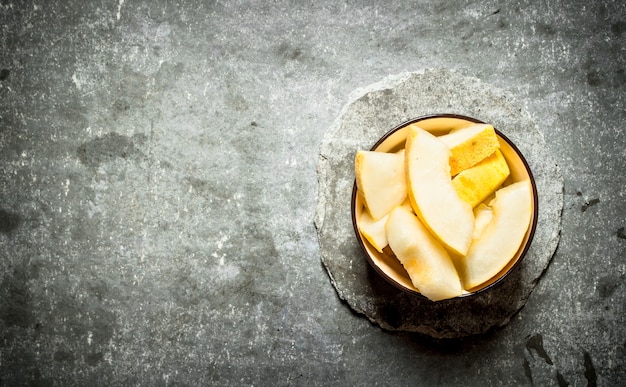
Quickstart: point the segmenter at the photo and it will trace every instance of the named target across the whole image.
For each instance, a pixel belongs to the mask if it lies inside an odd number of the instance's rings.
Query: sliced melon
[[[465,255],[470,245],[474,224],[474,217],[471,205],[459,198],[451,182],[449,161],[450,151],[446,144],[425,130],[414,127],[409,131],[406,143],[405,154],[405,165],[408,194],[413,209],[422,222],[442,244],[456,254]]]
[[[391,212],[385,228],[389,246],[406,270],[414,286],[425,296],[434,301],[443,300],[461,295],[463,290],[458,273],[448,253],[438,240],[432,236],[428,230],[412,212],[403,206],[397,206]]]
[[[385,229],[385,225],[388,219],[388,214],[378,220],[374,220],[368,211],[363,211],[357,222],[358,227],[360,232],[377,251],[382,253],[383,249],[388,245]]]
[[[492,208],[483,203],[482,203],[474,209],[475,223],[472,239],[474,241],[478,239],[484,230],[491,220],[493,216]]]
[[[389,153],[358,150],[355,159],[355,171],[357,187],[364,202],[366,208],[374,220],[379,220],[391,211],[391,209],[405,200],[407,193],[405,172],[404,165],[404,150],[396,153]]]
[[[530,224],[532,213],[532,190],[529,180],[524,180],[499,189],[496,193],[492,204],[493,216],[477,240],[473,242],[467,254],[462,261],[462,275],[465,288],[470,289],[486,282],[502,270],[515,255],[519,249]]]
[[[455,176],[452,183],[457,193],[461,199],[467,202],[473,207],[477,206],[499,188],[509,175],[510,171],[507,162],[499,149],[497,150],[474,166],[464,170]]]
[[[453,176],[466,169],[471,167],[490,155],[500,146],[493,126],[488,124],[477,124],[464,128],[460,129],[439,137],[451,150],[450,162],[450,173]]]

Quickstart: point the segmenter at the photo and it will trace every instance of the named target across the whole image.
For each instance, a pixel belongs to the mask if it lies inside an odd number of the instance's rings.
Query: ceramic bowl
[[[488,281],[474,288],[467,291],[459,297],[466,297],[483,293],[491,289],[502,282],[520,265],[530,246],[537,225],[538,211],[538,199],[536,185],[531,171],[524,157],[514,143],[494,127],[499,140],[502,153],[507,161],[510,171],[509,176],[503,185],[508,185],[515,182],[527,179],[531,182],[533,206],[531,222],[520,247],[516,254],[502,270]],[[365,209],[357,189],[355,180],[352,196],[352,220],[357,239],[370,265],[387,281],[398,288],[413,295],[426,299],[413,285],[406,271],[388,246],[380,254],[361,234],[357,226],[357,220]],[[415,124],[435,135],[443,135],[452,130],[484,122],[475,118],[454,114],[438,114],[416,118],[403,123],[392,129],[376,142],[370,150],[389,152],[395,152],[404,148],[409,126]]]

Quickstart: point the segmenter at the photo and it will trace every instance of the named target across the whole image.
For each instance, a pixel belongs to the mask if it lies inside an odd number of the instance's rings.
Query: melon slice
[[[405,165],[408,194],[413,209],[422,222],[442,244],[456,254],[465,255],[470,245],[474,224],[474,217],[471,205],[459,198],[452,184],[449,165],[450,151],[445,143],[423,129],[413,127],[409,132],[406,142],[405,153]]]
[[[489,280],[504,268],[515,255],[519,249],[530,224],[532,216],[532,189],[529,180],[524,180],[499,189],[496,193],[492,206],[493,216],[477,240],[473,242],[467,254],[462,260],[462,272],[463,282],[466,289],[471,289]]]
[[[385,230],[385,225],[388,219],[388,214],[378,220],[374,220],[368,211],[363,211],[358,219],[357,224],[360,232],[377,251],[382,253],[383,250],[388,244],[387,238]]]
[[[456,297],[462,294],[463,290],[458,273],[448,253],[438,240],[432,236],[428,230],[410,210],[403,206],[397,206],[391,212],[385,228],[389,246],[406,270],[414,286],[425,296],[431,300],[436,301]]]
[[[474,241],[478,239],[484,230],[491,220],[493,216],[492,208],[483,203],[482,203],[474,209],[475,223],[472,239]]]
[[[478,124],[463,128],[439,137],[451,150],[450,162],[450,173],[453,176],[466,169],[471,167],[490,155],[499,147],[498,138],[492,125],[486,124]]]
[[[374,220],[379,220],[391,211],[392,208],[404,201],[407,195],[406,181],[404,165],[404,150],[396,153],[389,153],[358,150],[355,159],[355,172],[357,188],[359,190],[365,206]]]
[[[498,148],[492,154],[475,165],[462,171],[453,178],[452,183],[457,193],[461,199],[469,203],[473,208],[482,202],[500,187],[509,175],[510,171],[506,160]]]

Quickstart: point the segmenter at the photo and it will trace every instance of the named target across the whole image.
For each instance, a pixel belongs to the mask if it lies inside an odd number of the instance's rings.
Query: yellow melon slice
[[[482,202],[500,187],[509,175],[510,171],[506,160],[498,148],[493,154],[472,167],[462,171],[453,178],[452,184],[460,198],[469,203],[473,208]]]
[[[439,137],[451,150],[450,162],[450,175],[454,176],[463,170],[471,167],[490,155],[500,146],[493,126],[488,124],[477,124],[464,128],[460,129]]]

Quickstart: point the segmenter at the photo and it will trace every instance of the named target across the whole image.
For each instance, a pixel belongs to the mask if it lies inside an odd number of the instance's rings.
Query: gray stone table
[[[421,1],[380,2],[218,1],[182,0],[30,1],[0,1],[0,385],[60,386],[83,385],[236,385],[590,385],[611,386],[623,384],[626,354],[626,127],[626,6],[623,2]],[[490,85],[509,97],[535,121],[563,176],[563,212],[558,249],[521,310],[505,326],[466,339],[434,339],[419,333],[387,331],[351,309],[338,295],[323,265],[314,219],[318,193],[317,166],[322,142],[354,91],[394,75],[430,68],[447,69]]]

